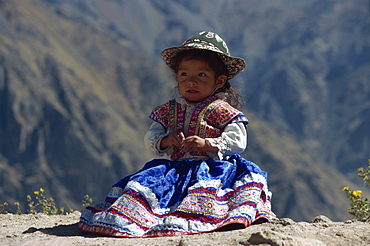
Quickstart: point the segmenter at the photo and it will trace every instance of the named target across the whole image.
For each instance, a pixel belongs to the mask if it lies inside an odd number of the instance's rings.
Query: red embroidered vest
[[[233,122],[243,122],[248,123],[248,120],[242,112],[234,108],[224,101],[214,96],[210,96],[198,104],[195,108],[190,119],[188,129],[188,136],[196,135],[203,138],[213,138],[221,136],[224,129],[227,125]],[[154,109],[149,117],[153,120],[159,123],[168,131],[176,130],[184,132],[185,111],[182,109],[181,105],[174,100],[172,100],[160,106],[159,106]],[[171,155],[171,160],[175,160],[180,158],[186,154],[183,149],[176,149]],[[209,156],[204,152],[194,152],[189,153],[194,156]]]

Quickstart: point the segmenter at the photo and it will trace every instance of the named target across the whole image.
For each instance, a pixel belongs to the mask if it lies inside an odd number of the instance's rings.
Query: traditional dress
[[[247,119],[242,112],[238,111],[216,96],[211,96],[199,103],[189,103],[183,98],[178,98],[154,109],[150,116],[153,122],[145,137],[146,148],[160,155],[169,154],[171,159],[155,159],[149,162],[139,171],[122,179],[112,187],[104,202],[85,208],[81,216],[79,228],[84,231],[119,237],[148,237],[181,235],[213,231],[231,224],[238,224],[245,227],[257,222],[270,220],[273,215],[271,211],[271,194],[267,185],[267,173],[263,171],[255,164],[242,158],[239,154],[245,150],[247,144],[246,131]],[[182,132],[187,136],[196,135],[204,138],[220,150],[216,153],[198,152],[186,152],[182,149],[168,148],[164,150],[160,150],[160,142],[163,137],[169,134],[174,129]]]

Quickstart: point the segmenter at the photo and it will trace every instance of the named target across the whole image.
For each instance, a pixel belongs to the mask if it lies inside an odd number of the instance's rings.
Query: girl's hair
[[[228,71],[226,67],[219,56],[214,52],[206,50],[190,49],[192,50],[187,50],[180,52],[175,56],[174,61],[175,74],[177,73],[180,63],[184,59],[190,59],[201,60],[207,62],[215,73],[216,78],[222,75],[226,75],[228,78]],[[232,106],[238,109],[242,109],[242,98],[240,94],[232,87],[228,80],[227,80],[224,86],[218,89],[214,94],[221,92],[224,92],[223,100],[227,102]]]

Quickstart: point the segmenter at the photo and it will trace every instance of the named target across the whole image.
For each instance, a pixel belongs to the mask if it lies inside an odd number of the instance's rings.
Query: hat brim
[[[233,78],[234,77],[239,73],[244,70],[245,66],[246,68],[246,63],[244,59],[237,57],[235,57],[229,56],[223,53],[216,50],[210,50],[218,54],[222,61],[225,65],[229,73],[228,78],[229,79]],[[208,50],[206,49],[202,49],[195,47],[183,46],[179,46],[181,47],[174,47],[168,48],[162,51],[161,56],[165,63],[169,66],[172,71],[175,71],[175,68],[174,59],[178,53],[179,53],[186,50],[193,50],[197,49],[204,50]]]

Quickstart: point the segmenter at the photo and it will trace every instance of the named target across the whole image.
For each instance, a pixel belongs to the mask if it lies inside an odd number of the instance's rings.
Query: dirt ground
[[[170,237],[150,238],[116,238],[103,236],[82,232],[77,227],[80,214],[78,211],[68,215],[58,215],[50,216],[43,214],[32,215],[28,214],[21,215],[5,214],[0,214],[0,245],[92,245],[96,246],[105,245],[117,245],[124,246],[128,245],[173,246],[216,245],[352,245],[370,245],[370,223],[366,223],[353,221],[339,222],[333,222],[325,216],[318,216],[314,218],[309,222],[296,222],[288,218],[276,219],[267,223],[256,225],[243,229],[227,231],[221,231],[192,235]]]

